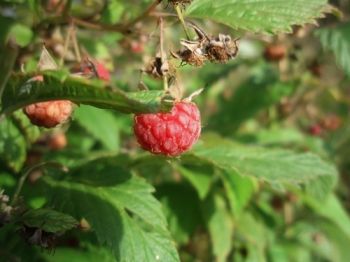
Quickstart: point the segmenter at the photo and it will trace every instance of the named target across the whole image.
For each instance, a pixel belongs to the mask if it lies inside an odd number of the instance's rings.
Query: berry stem
[[[67,53],[69,45],[73,31],[73,27],[71,25],[68,29],[68,31],[65,39],[64,46],[63,54],[60,59],[59,66],[60,67],[62,67],[64,63],[64,59]]]
[[[72,38],[73,46],[77,61],[80,62],[82,61],[81,55],[77,39],[76,28],[72,22],[72,25],[71,25],[73,29],[72,30]]]
[[[164,64],[165,62],[166,64],[166,57],[164,49],[164,25],[163,18],[159,18],[160,30],[160,43],[161,61],[163,66]],[[168,89],[168,80],[166,74],[163,73],[163,87],[166,92]]]
[[[181,23],[185,33],[188,40],[190,40],[190,35],[187,29],[187,28],[182,12],[180,5],[176,5],[175,8],[176,11],[179,19]]]

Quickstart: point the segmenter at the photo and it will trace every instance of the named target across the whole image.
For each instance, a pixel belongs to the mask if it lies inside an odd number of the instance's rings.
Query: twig
[[[79,63],[80,62],[82,61],[82,60],[80,51],[77,39],[76,30],[75,26],[73,25],[75,24],[72,24],[73,30],[72,34],[72,38],[73,46],[76,57]]]
[[[68,171],[68,168],[59,163],[55,162],[43,162],[29,168],[25,170],[23,174],[20,178],[17,185],[15,192],[11,201],[11,205],[14,205],[17,201],[20,193],[23,187],[24,183],[29,175],[31,173],[35,170],[44,166],[51,166],[66,172]]]
[[[94,30],[98,30],[111,31],[123,33],[128,33],[128,30],[125,30],[125,27],[122,25],[121,24],[109,25],[94,23],[83,20],[73,17],[71,18],[71,22],[72,22],[77,25],[82,26],[82,27]]]
[[[73,28],[72,24],[71,24],[68,30],[64,44],[64,47],[63,54],[60,59],[59,66],[60,67],[62,67],[64,62],[64,57],[66,56],[68,49],[69,44],[71,39],[74,28]]]
[[[6,50],[0,50],[1,51],[1,55],[0,55],[2,63],[1,69],[1,73],[2,75],[0,78],[0,105],[2,101],[2,96],[4,91],[6,87],[7,82],[11,74],[12,69],[16,60],[18,53],[18,49],[15,47],[7,46],[2,47]],[[1,120],[1,115],[0,117],[0,122]]]
[[[130,22],[125,25],[124,27],[126,28],[130,28],[138,22],[142,20],[146,17],[150,15],[149,14],[153,12],[156,7],[163,1],[161,0],[155,0],[143,13]]]

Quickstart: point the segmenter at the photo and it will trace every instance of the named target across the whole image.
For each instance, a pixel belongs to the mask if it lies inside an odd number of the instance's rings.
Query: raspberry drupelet
[[[191,148],[194,143],[198,140],[201,131],[200,112],[195,103],[181,101],[183,102],[177,102],[169,113],[143,114],[135,115],[134,122],[134,132],[138,142],[142,148],[154,154],[159,154],[169,156],[178,156]]]

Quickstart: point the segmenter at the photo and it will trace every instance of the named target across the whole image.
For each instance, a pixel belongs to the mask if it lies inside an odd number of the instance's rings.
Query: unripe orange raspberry
[[[41,102],[33,104],[26,106],[23,110],[24,112],[30,120],[32,124],[43,127],[50,128],[54,127],[68,120],[72,113],[73,109],[73,103],[68,100],[54,100],[56,101]],[[43,76],[38,75],[29,81],[43,81]]]
[[[50,149],[55,150],[60,150],[66,147],[67,145],[67,139],[65,133],[61,132],[59,133],[54,134],[49,138],[48,143],[48,145]]]
[[[58,100],[55,101],[42,102],[30,105],[24,108],[24,112],[30,120],[32,124],[43,127],[50,128],[54,127],[68,120],[72,113],[73,105],[71,101],[67,100]]]

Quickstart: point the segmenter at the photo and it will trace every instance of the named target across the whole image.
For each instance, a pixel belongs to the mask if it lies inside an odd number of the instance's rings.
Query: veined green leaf
[[[2,99],[2,113],[9,113],[24,106],[35,103],[44,101],[66,99],[78,104],[86,104],[101,108],[117,110],[124,113],[156,112],[170,109],[172,102],[168,100],[164,100],[164,93],[161,91],[143,91],[126,93],[118,89],[111,89],[105,86],[100,82],[93,81],[78,77],[71,77],[63,72],[47,72],[42,74],[44,75],[44,81],[28,81],[28,76],[13,76],[8,83],[4,91]]]
[[[284,183],[301,184],[311,182],[323,177],[337,177],[337,172],[334,166],[326,162],[316,155],[309,153],[297,153],[287,150],[275,149],[251,146],[245,146],[220,137],[213,134],[212,135],[202,136],[203,142],[198,144],[191,153],[184,157],[193,157],[199,161],[203,161],[208,162],[224,170],[246,176],[249,176],[275,183]]]
[[[11,120],[10,118],[6,118],[0,122],[0,161],[5,163],[8,167],[16,172],[18,172],[24,164],[26,156],[26,143],[25,139],[21,133]]]
[[[157,261],[179,261],[177,253],[166,227],[166,220],[162,212],[160,203],[150,194],[155,190],[141,178],[131,176],[129,172],[116,164],[110,164],[103,165],[101,161],[96,161],[72,171],[69,181],[65,180],[60,181],[47,177],[43,181],[49,189],[48,195],[51,196],[51,204],[57,209],[71,214],[76,217],[85,217],[98,237],[99,242],[108,246],[113,252],[118,261],[127,262],[148,261],[152,262]]]
[[[315,19],[322,16],[327,7],[327,0],[295,0],[291,1],[281,0],[222,0],[218,1],[208,0],[194,0],[191,5],[187,8],[186,15],[190,17],[206,19],[210,19],[227,25],[236,29],[240,29],[254,32],[265,33],[290,32],[293,25],[302,25],[306,23],[314,23]]]
[[[316,35],[320,38],[321,43],[325,49],[330,50],[334,53],[337,62],[343,69],[348,76],[350,76],[350,23],[346,23],[338,26],[337,27],[327,28],[320,29],[316,31]]]
[[[76,119],[82,127],[86,129],[90,134],[98,140],[108,149],[112,151],[118,151],[119,147],[119,127],[116,119],[112,113],[108,111],[83,105],[76,110],[74,115]]]
[[[200,210],[200,201],[195,192],[192,188],[185,184],[173,183],[164,183],[156,188],[157,197],[162,203],[169,225],[169,229],[179,246],[180,245],[187,244],[190,240],[196,229],[200,228],[203,224],[202,218]]]
[[[212,251],[217,260],[214,261],[222,262],[227,261],[227,257],[229,254],[233,246],[232,244],[233,232],[233,220],[227,208],[223,197],[217,194],[209,197],[202,207],[203,213],[206,220],[207,225],[210,235],[213,247]]]
[[[40,228],[46,232],[57,233],[61,233],[68,230],[73,228],[73,227],[77,226],[78,222],[74,218],[69,215],[53,210],[47,209],[41,208],[43,209],[33,209],[26,212],[22,215],[20,219],[26,226],[31,227]]]

